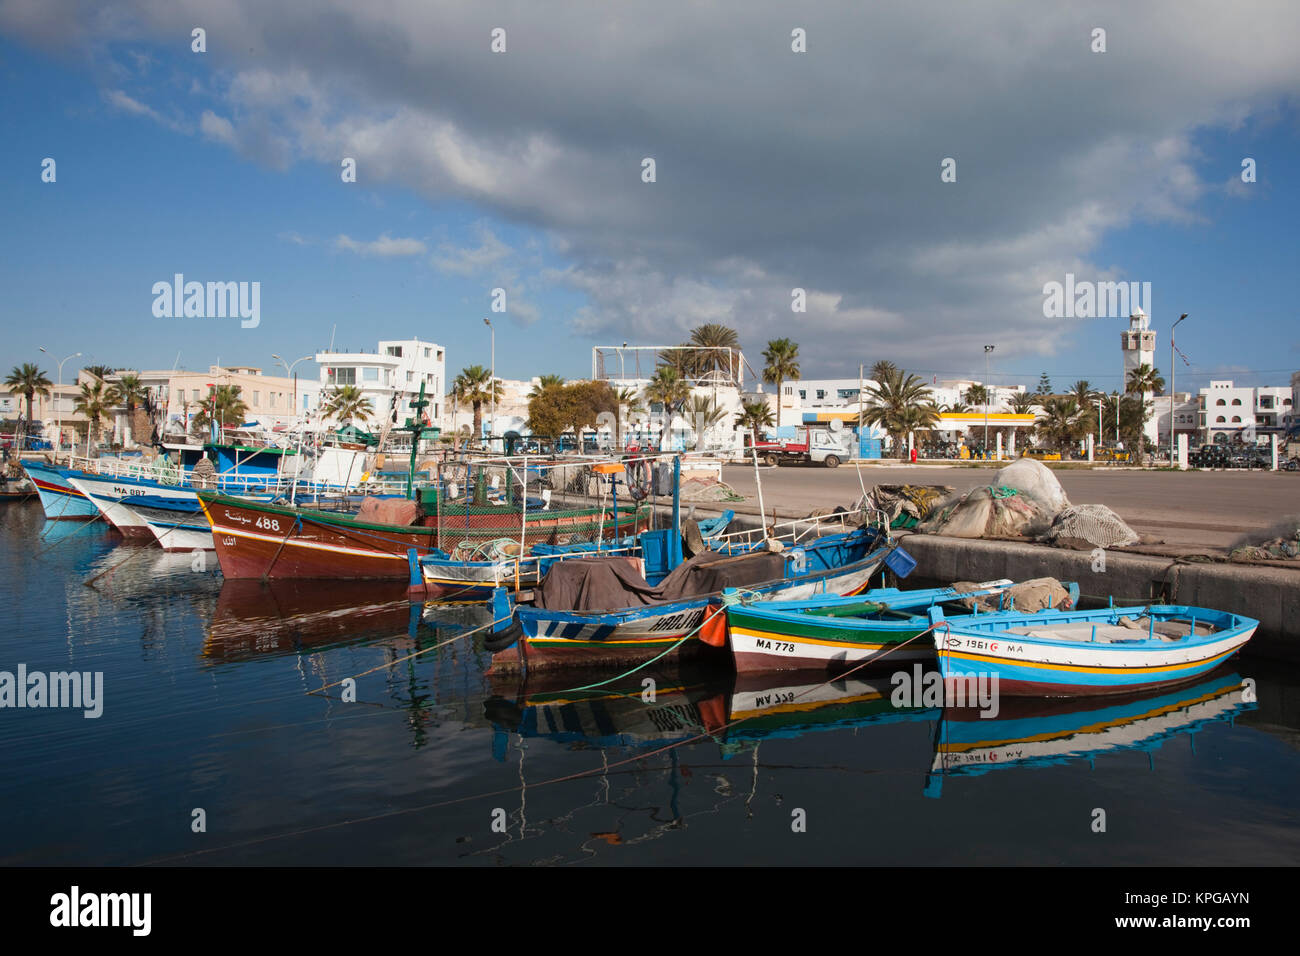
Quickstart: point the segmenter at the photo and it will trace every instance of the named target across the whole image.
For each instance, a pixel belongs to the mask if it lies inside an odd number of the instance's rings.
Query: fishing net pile
[[[1271,561],[1278,560],[1289,561],[1300,560],[1300,515],[1285,518],[1261,534],[1246,537],[1229,553],[1230,560],[1236,562],[1245,562],[1267,560]]]
[[[746,500],[744,496],[738,493],[726,483],[719,480],[700,476],[682,480],[680,488],[680,499],[686,501],[714,501],[737,502]]]
[[[1058,513],[1043,540],[1054,547],[1088,550],[1099,547],[1103,548],[1122,547],[1136,544],[1139,539],[1137,534],[1107,506],[1096,504],[1069,506]]]
[[[997,472],[992,483],[946,499],[917,527],[921,532],[966,538],[1005,537],[1041,540],[1053,546],[1071,548],[1120,547],[1137,543],[1139,537],[1110,509],[1102,505],[1071,505],[1054,473],[1039,461],[1023,458]]]
[[[985,612],[1010,609],[1031,613],[1047,609],[1067,610],[1073,608],[1073,599],[1070,591],[1056,579],[1049,576],[1017,583],[998,593],[962,598],[958,602],[971,611]],[[967,592],[989,587],[973,582],[957,582],[952,587],[959,592]]]
[[[929,516],[938,504],[951,495],[955,489],[946,485],[895,485],[877,484],[854,504],[854,510],[870,509],[882,512],[887,516],[889,527],[897,529],[914,527]]]

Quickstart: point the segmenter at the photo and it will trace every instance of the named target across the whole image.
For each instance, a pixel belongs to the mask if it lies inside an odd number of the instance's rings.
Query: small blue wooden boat
[[[90,498],[71,484],[70,477],[74,473],[74,469],[33,461],[23,461],[22,466],[35,487],[47,519],[52,520],[90,519],[98,516],[99,510]]]
[[[1016,696],[1072,696],[1122,693],[1152,689],[1197,678],[1231,657],[1252,638],[1259,621],[1225,611],[1178,605],[1151,605],[1143,607],[1111,607],[1093,610],[1045,611],[1034,614],[1004,612],[955,618],[933,631],[939,669],[950,693],[974,680],[997,681],[997,694]],[[943,620],[941,611],[931,611],[931,620]]]

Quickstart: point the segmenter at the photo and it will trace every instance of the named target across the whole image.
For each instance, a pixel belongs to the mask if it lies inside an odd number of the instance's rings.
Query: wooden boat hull
[[[997,693],[1010,696],[1084,696],[1147,691],[1196,679],[1235,655],[1253,636],[1259,621],[1226,612],[1180,606],[1160,606],[1145,608],[1111,608],[1094,611],[1040,612],[1036,620],[1023,615],[997,613],[935,630],[934,639],[940,671],[949,693],[968,687],[970,681],[997,679]],[[1214,633],[1169,642],[1143,638],[1144,632],[1128,632],[1134,636],[1109,642],[1081,638],[1068,640],[1045,637],[1050,627],[1060,634],[1071,628],[1096,626],[1111,631],[1118,617],[1137,617],[1148,614],[1163,621],[1191,620],[1215,627]]]
[[[934,658],[933,642],[917,639],[930,625],[923,617],[902,621],[873,621],[855,622],[850,619],[820,618],[803,615],[778,615],[764,612],[761,607],[729,606],[727,610],[727,630],[737,673],[778,670],[837,670],[874,662],[903,663]]]
[[[659,654],[697,656],[725,655],[724,640],[715,646],[701,639],[701,631],[717,620],[719,634],[725,621],[719,594],[659,605],[639,606],[608,612],[562,612],[520,607],[508,635],[516,637],[516,643],[494,654],[492,669],[603,666],[643,663]],[[784,578],[748,589],[768,597],[795,600],[822,594],[853,595],[865,589],[890,548],[881,547],[859,560],[837,568]]]
[[[229,578],[335,578],[409,581],[409,552],[414,550],[418,559],[437,551],[438,528],[431,526],[399,526],[360,522],[350,516],[248,501],[212,492],[198,493],[212,532],[213,542],[223,574]],[[544,541],[561,534],[584,533],[600,526],[598,509],[578,511],[528,513],[525,544]],[[491,527],[500,515],[486,512],[470,515],[471,527]],[[448,515],[444,520],[453,522],[453,530],[459,530],[465,515]],[[637,521],[647,520],[638,513]]]
[[[79,470],[69,470],[68,482],[89,499],[102,514],[105,520],[125,537],[145,541],[153,541],[153,535],[146,522],[127,504],[132,497],[146,495],[145,483],[132,479],[95,475]]]
[[[72,486],[67,475],[71,469],[35,462],[23,462],[23,468],[34,484],[47,520],[81,520],[97,518],[100,513],[93,502],[81,491]]]

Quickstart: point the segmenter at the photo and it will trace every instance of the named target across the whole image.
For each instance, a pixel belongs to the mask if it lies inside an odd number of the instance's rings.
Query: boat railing
[[[405,494],[407,478],[371,477],[348,486],[311,480],[282,474],[240,474],[214,473],[205,480],[195,481],[193,472],[176,465],[133,459],[72,457],[68,463],[71,468],[102,476],[153,480],[167,485],[209,487],[226,493],[288,495],[296,492],[296,497],[345,497],[390,494]]]
[[[830,514],[794,519],[758,528],[743,529],[714,536],[709,540],[720,550],[725,547],[743,546],[750,547],[769,538],[775,538],[787,544],[797,544],[806,539],[814,539],[827,534],[846,533],[860,526],[863,518],[876,520],[866,523],[878,523],[882,527],[887,527],[888,521],[883,512],[876,508],[864,507],[858,509],[839,511]]]

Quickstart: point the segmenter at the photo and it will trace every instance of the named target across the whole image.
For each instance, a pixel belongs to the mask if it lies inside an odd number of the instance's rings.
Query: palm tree
[[[784,380],[798,380],[800,373],[798,358],[798,345],[788,338],[781,338],[769,341],[763,355],[766,364],[762,372],[763,380],[776,386],[777,408],[780,408]]]
[[[248,407],[241,397],[241,387],[234,385],[217,385],[209,398],[190,403],[200,408],[192,423],[192,428],[201,433],[207,429],[214,419],[221,428],[241,424],[247,416]]]
[[[673,417],[691,394],[689,383],[673,368],[663,364],[657,369],[644,390],[645,397],[649,402],[661,404],[664,409],[664,417],[660,435],[660,449],[664,448],[664,442],[670,431]]]
[[[625,387],[616,391],[615,396],[617,407],[616,414],[615,447],[621,449],[623,445],[622,441],[624,420],[644,412],[644,407],[641,403],[639,390],[632,387]]]
[[[482,430],[482,409],[484,404],[499,402],[503,394],[503,390],[499,382],[495,381],[490,370],[479,365],[473,365],[463,369],[455,380],[453,387],[460,395],[460,400],[470,405],[473,413],[473,433],[476,441],[481,440]]]
[[[112,367],[103,365],[91,365],[83,368],[84,371],[89,373],[100,379],[105,379],[116,371]]]
[[[32,363],[25,363],[20,366],[15,366],[5,381],[5,385],[10,389],[11,393],[24,396],[26,401],[26,422],[29,429],[33,413],[32,405],[34,396],[50,397],[50,388],[53,384],[39,367]]]
[[[971,412],[971,408],[963,402],[959,401],[954,403],[941,405],[939,407],[940,412],[946,414],[967,414]]]
[[[980,384],[973,384],[963,393],[962,397],[964,401],[974,406],[982,406],[987,402],[991,402],[992,398],[990,390],[986,385]]]
[[[719,323],[708,323],[692,329],[689,345],[693,347],[692,360],[693,370],[697,377],[715,369],[724,371],[729,381],[736,382],[739,376],[739,356],[735,354],[740,346],[737,331]],[[728,349],[736,351],[723,351]]]
[[[894,446],[900,458],[905,454],[903,439],[909,432],[931,428],[938,422],[941,413],[931,400],[929,387],[919,377],[895,368],[889,369],[873,367],[873,378],[880,373],[875,385],[867,387],[867,406],[863,413],[863,423],[881,426],[894,440]]]
[[[528,396],[530,400],[538,396],[547,388],[564,385],[565,381],[564,377],[554,374],[547,374],[539,377],[539,384],[533,387]]]
[[[1138,366],[1129,373],[1125,391],[1130,394],[1141,394],[1147,392],[1158,394],[1162,393],[1165,385],[1164,380],[1156,368],[1144,363]]]
[[[1012,412],[1019,414],[1029,414],[1037,403],[1033,394],[1019,393],[1012,396],[1009,403]]]
[[[341,423],[354,420],[365,422],[373,416],[374,410],[370,399],[365,397],[360,387],[353,385],[342,385],[334,388],[327,393],[322,411],[325,418],[334,417]]]
[[[74,402],[74,411],[85,416],[88,422],[86,457],[90,456],[92,435],[101,430],[101,422],[110,415],[112,409],[121,403],[115,387],[104,383],[101,379],[90,383],[81,383],[80,394]]]
[[[137,373],[129,372],[121,375],[116,387],[120,400],[130,414],[134,412],[138,405],[142,404],[146,396],[146,391]]]
[[[879,360],[872,365],[871,369],[870,378],[874,381],[878,383],[882,382],[894,372],[898,371],[897,366],[892,362],[888,360]]]
[[[1086,428],[1082,411],[1074,397],[1067,395],[1046,397],[1042,403],[1043,410],[1035,424],[1054,449],[1061,450],[1068,443],[1078,439]]]
[[[716,425],[726,417],[726,413],[710,396],[696,395],[691,398],[689,413],[693,429],[696,435],[696,451],[703,449],[707,433]]]
[[[750,431],[752,444],[758,444],[758,428],[770,428],[774,426],[772,411],[769,405],[764,401],[743,402],[741,411],[737,416],[736,425]]]

